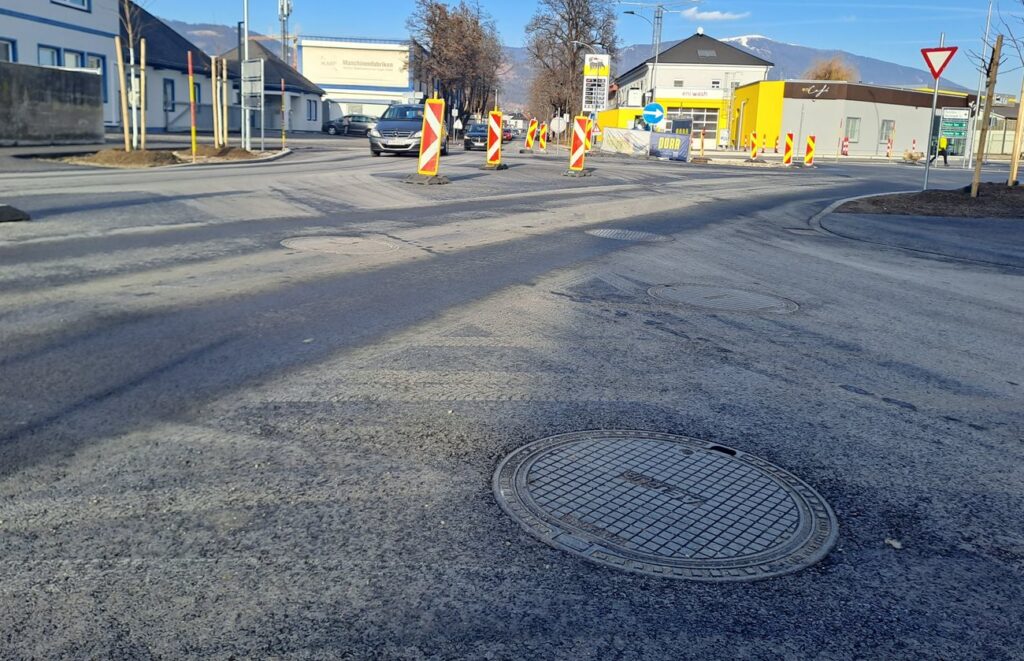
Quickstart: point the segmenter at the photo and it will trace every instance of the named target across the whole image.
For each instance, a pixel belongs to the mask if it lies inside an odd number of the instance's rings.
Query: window
[[[0,61],[5,62],[17,62],[16,57],[15,42],[12,40],[0,39]]]
[[[197,106],[201,105],[201,87],[198,82],[193,83],[195,105]]]
[[[166,112],[173,112],[175,108],[175,85],[173,79],[164,78],[163,81],[163,110]]]
[[[51,4],[56,4],[68,6],[77,9],[85,11],[91,11],[91,0],[51,0]]]
[[[307,121],[317,121],[317,101],[313,100],[307,100],[306,109],[307,109],[306,116]]]
[[[721,80],[715,79],[711,81],[711,89],[721,89]]]
[[[683,88],[684,86],[684,80],[674,80],[673,85],[676,88]]]
[[[687,108],[671,107],[667,109],[666,115],[668,119],[689,119],[693,120],[692,130],[695,135],[704,130],[707,139],[713,139],[717,135],[719,110],[715,108]]]
[[[861,118],[857,117],[847,117],[846,122],[845,137],[847,137],[851,143],[858,143],[860,138]]]
[[[72,68],[84,68],[85,58],[84,53],[70,50],[64,50],[63,55],[64,66]]]
[[[886,144],[889,139],[893,137],[895,130],[895,120],[882,120],[879,135],[879,144]]]
[[[87,68],[100,71],[102,83],[104,104],[108,99],[106,72],[105,56],[93,53],[88,53],[86,56],[86,66]]]
[[[57,48],[45,46],[38,46],[38,64],[42,66],[60,66],[60,52]]]

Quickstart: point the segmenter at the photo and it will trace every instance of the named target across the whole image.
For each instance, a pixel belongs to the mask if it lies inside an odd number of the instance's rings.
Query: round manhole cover
[[[812,565],[827,555],[838,537],[838,523],[830,507],[815,490],[790,473],[757,457],[691,438],[652,432],[605,430],[563,434],[528,444],[502,461],[493,477],[494,492],[502,508],[529,532],[546,543],[595,562],[645,574],[706,581],[734,581],[755,580],[790,573]]]
[[[306,252],[316,252],[343,255],[360,255],[382,253],[396,250],[398,246],[381,240],[350,236],[305,236],[285,239],[280,243],[283,247]]]
[[[635,230],[613,229],[597,229],[593,230],[587,230],[585,233],[595,237],[623,241],[646,242],[662,242],[671,240],[669,237],[647,232]]]
[[[696,284],[672,284],[656,286],[649,289],[648,293],[654,297],[667,302],[709,310],[756,313],[792,313],[800,307],[794,301],[770,294],[720,286]]]

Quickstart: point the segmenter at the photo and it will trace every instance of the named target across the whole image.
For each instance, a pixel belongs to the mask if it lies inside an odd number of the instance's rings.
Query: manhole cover
[[[398,249],[396,245],[380,240],[349,236],[306,236],[286,239],[281,242],[281,246],[300,251],[315,252],[344,255],[359,255],[389,252]]]
[[[755,580],[794,572],[820,561],[837,540],[838,526],[831,508],[810,486],[791,474],[757,457],[691,438],[651,432],[601,430],[563,434],[528,444],[500,462],[492,483],[499,504],[529,532],[547,544],[599,563],[651,575],[708,581],[734,581]]]
[[[587,230],[585,233],[596,237],[622,241],[649,242],[662,242],[671,240],[669,237],[647,232],[635,230],[611,229],[597,229],[593,230]]]
[[[667,302],[710,310],[758,313],[790,313],[796,311],[799,307],[794,301],[770,294],[711,285],[691,284],[673,284],[652,287],[647,291],[651,296]]]

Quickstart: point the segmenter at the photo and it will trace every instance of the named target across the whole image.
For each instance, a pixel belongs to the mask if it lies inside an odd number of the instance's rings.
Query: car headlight
[[[422,131],[416,131],[416,132],[412,134],[411,138],[421,138],[422,136]]]
[[[369,135],[372,137],[378,138],[382,136],[376,128],[373,128],[369,130]]]

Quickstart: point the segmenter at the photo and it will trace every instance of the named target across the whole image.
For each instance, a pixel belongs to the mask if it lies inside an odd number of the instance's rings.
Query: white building
[[[602,127],[632,128],[641,116],[644,105],[654,100],[665,108],[667,119],[693,119],[693,133],[705,135],[704,149],[712,149],[729,144],[729,118],[733,104],[733,91],[742,86],[766,79],[773,64],[727,43],[712,38],[699,29],[697,33],[639,64],[616,78],[611,109],[600,114],[599,122]]]
[[[99,69],[103,77],[104,121],[109,124],[117,121],[117,90],[114,69],[116,65],[114,39],[119,30],[118,0],[0,0],[0,60],[54,67]]]
[[[325,91],[331,115],[328,119],[347,114],[362,114],[378,116],[391,104],[421,100],[430,88],[415,79],[411,60],[413,49],[411,42],[399,40],[381,40],[311,36],[298,39],[298,55],[299,69],[303,75]]]
[[[190,101],[188,83],[188,53],[192,52],[193,68],[193,83],[196,91],[197,127],[204,131],[212,131],[213,95],[210,57],[180,34],[138,5],[130,2],[129,7],[134,14],[133,19],[136,41],[145,38],[147,47],[146,74],[146,131],[159,132],[189,131],[191,126]],[[125,22],[121,22],[121,34],[126,68],[128,65],[128,35]],[[136,47],[137,61],[141,54],[137,42]],[[119,116],[119,104],[115,108],[115,116]],[[117,91],[116,69],[114,87]]]
[[[264,59],[264,80],[265,108],[262,127],[266,131],[281,129],[282,103],[287,131],[321,131],[323,123],[328,118],[323,117],[322,102],[325,91],[297,71],[260,42],[252,40],[249,45],[249,59]],[[240,80],[238,47],[219,57],[227,58],[230,76]],[[252,114],[252,128],[259,132],[261,119],[258,112]],[[283,81],[284,95],[281,89]]]

